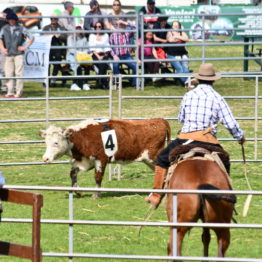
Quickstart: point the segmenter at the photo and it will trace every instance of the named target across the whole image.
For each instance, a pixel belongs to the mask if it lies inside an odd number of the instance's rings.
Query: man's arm
[[[224,99],[222,97],[219,103],[219,108],[218,115],[220,120],[221,118],[221,123],[226,127],[234,138],[240,141],[243,140],[245,140],[243,131],[240,127],[238,123],[235,119],[228,105]]]

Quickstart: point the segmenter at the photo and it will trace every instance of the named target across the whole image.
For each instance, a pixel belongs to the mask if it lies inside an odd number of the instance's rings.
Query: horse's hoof
[[[75,191],[77,192],[75,192],[78,197],[82,197],[84,195],[83,192]]]

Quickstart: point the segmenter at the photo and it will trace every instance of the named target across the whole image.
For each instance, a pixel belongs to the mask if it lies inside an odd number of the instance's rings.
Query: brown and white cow
[[[170,128],[169,124],[166,120],[162,119],[130,120],[107,120],[106,123],[91,119],[82,121],[78,124],[70,126],[65,129],[53,126],[44,131],[40,131],[40,136],[45,138],[46,147],[46,151],[43,157],[43,162],[50,163],[64,155],[69,155],[71,158],[72,168],[70,174],[72,186],[77,186],[77,174],[80,170],[87,171],[95,168],[95,178],[97,187],[101,187],[102,180],[107,163],[127,163],[133,161],[138,161],[143,162],[153,169],[158,153],[164,148],[166,139],[170,142]],[[108,135],[107,141],[102,142],[101,133],[105,134],[109,130],[115,130],[115,137]],[[107,149],[118,149],[110,156],[106,155]],[[98,197],[98,194],[94,194],[93,197]]]

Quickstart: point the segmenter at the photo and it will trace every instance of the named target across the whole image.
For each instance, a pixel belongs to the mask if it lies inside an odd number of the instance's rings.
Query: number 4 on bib
[[[115,130],[108,130],[110,131],[105,131],[101,133],[101,135],[103,143],[104,150],[106,155],[109,157],[113,156],[117,151],[118,149],[117,137],[116,136]]]

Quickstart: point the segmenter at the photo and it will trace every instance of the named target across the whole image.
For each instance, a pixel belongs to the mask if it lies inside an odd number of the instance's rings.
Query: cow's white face
[[[66,135],[61,128],[53,127],[55,126],[51,126],[45,131],[40,131],[40,136],[44,137],[45,139],[46,147],[46,151],[44,155],[43,156],[43,161],[47,163],[50,163],[55,160],[64,155],[69,153],[70,149],[69,143]]]

